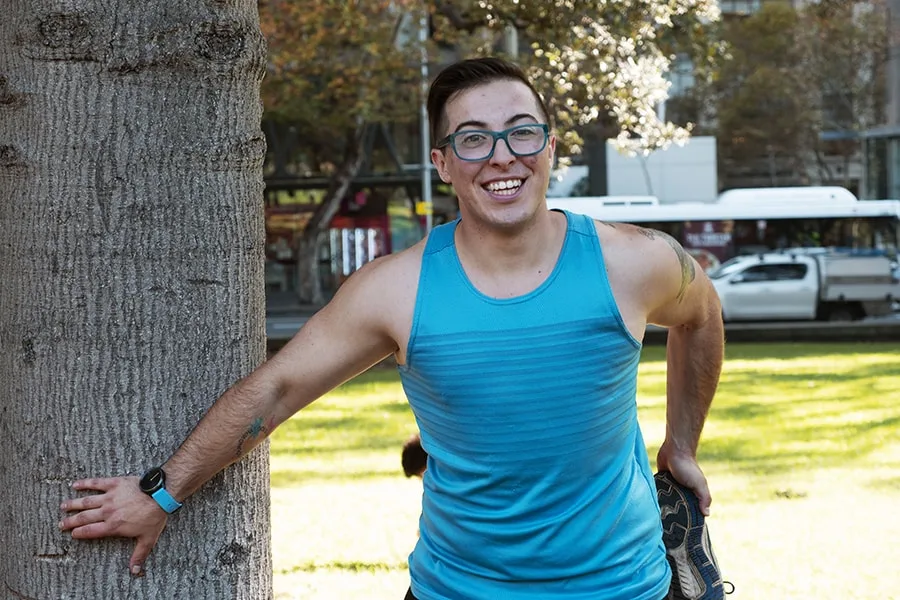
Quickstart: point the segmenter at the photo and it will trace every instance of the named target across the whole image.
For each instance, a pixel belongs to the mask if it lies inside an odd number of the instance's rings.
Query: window
[[[807,270],[807,265],[797,263],[795,264],[791,264],[775,265],[774,274],[774,280],[779,281],[784,281],[801,280],[806,276]]]
[[[775,265],[758,265],[747,269],[743,272],[739,280],[740,282],[745,283],[771,281],[774,279],[774,272],[772,268]]]
[[[748,268],[741,275],[739,282],[749,283],[756,282],[779,281],[794,281],[803,279],[806,275],[807,271],[807,267],[805,264],[793,263],[791,264],[777,264],[759,265]]]

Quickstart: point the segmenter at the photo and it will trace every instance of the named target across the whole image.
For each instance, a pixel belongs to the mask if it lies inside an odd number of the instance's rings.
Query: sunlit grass
[[[730,344],[720,387],[705,430],[700,457],[715,498],[710,528],[725,575],[738,585],[734,598],[900,598],[891,582],[895,559],[894,540],[900,539],[900,520],[889,518],[900,498],[900,349],[894,344]],[[414,544],[421,490],[420,482],[403,478],[399,462],[399,446],[416,428],[394,369],[377,368],[334,391],[284,424],[272,437],[273,530],[276,598],[349,598],[400,599],[408,586],[405,559]],[[644,352],[639,381],[639,415],[652,459],[663,437],[665,410],[665,349],[649,346]]]

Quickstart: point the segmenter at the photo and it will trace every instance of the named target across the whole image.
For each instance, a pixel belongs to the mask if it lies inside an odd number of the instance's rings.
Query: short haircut
[[[404,472],[407,477],[417,476],[422,474],[427,465],[427,454],[422,447],[419,434],[415,434],[406,441],[403,447],[401,455],[401,461]]]
[[[532,92],[542,112],[542,117],[549,123],[549,112],[545,103],[525,73],[518,65],[500,58],[477,58],[464,60],[450,65],[440,72],[430,86],[427,102],[427,107],[432,145],[444,137],[448,126],[445,112],[446,104],[457,94],[477,86],[503,80],[518,81],[526,85]]]

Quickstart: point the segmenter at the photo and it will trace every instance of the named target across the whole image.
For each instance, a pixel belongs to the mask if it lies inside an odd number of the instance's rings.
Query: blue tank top
[[[422,444],[429,456],[425,477],[419,541],[408,559],[413,593],[421,600],[659,600],[667,593],[670,579],[652,473],[637,420],[636,379],[641,345],[627,330],[612,296],[596,231],[591,218],[566,212],[567,232],[554,272],[535,290],[518,298],[496,299],[482,294],[468,281],[453,243],[457,221],[435,228],[428,238],[423,258],[406,364],[399,367],[402,383],[420,429]]]

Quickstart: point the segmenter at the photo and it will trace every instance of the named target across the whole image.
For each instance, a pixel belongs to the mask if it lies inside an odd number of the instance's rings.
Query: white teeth
[[[512,179],[508,180],[492,182],[485,186],[490,192],[497,192],[507,190],[514,190],[519,188],[522,183],[522,179]]]

